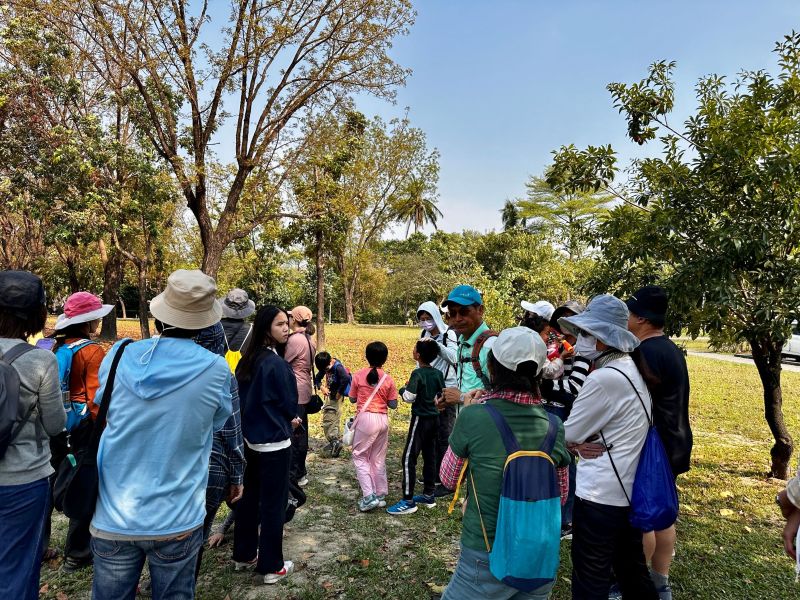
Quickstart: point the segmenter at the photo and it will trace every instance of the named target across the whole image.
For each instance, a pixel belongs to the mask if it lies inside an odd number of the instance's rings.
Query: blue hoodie
[[[92,524],[93,534],[144,539],[164,537],[190,531],[202,525],[205,517],[205,497],[213,432],[221,428],[232,412],[230,388],[231,383],[230,370],[223,358],[201,347],[192,340],[163,337],[136,342],[127,346],[118,367],[107,418],[107,426],[101,438],[97,460],[99,475],[99,495]],[[99,373],[100,386],[96,395],[96,403],[101,402],[111,363],[119,346],[118,342],[102,362]]]

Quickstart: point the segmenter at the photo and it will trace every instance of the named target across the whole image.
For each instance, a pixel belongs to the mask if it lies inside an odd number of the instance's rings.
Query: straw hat
[[[222,316],[222,307],[215,297],[217,289],[215,280],[199,270],[190,270],[178,269],[169,276],[166,289],[150,302],[150,311],[154,317],[163,323],[183,329],[197,330],[206,328],[220,320]]]

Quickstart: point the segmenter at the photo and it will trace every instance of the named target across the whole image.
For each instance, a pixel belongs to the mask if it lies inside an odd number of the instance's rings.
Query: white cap
[[[547,347],[539,334],[527,327],[512,327],[500,332],[492,347],[492,354],[499,363],[512,371],[516,371],[519,364],[528,361],[534,361],[537,365],[537,376],[541,371],[547,356]]]
[[[547,301],[541,300],[534,303],[523,301],[520,303],[522,308],[527,311],[538,315],[546,320],[550,320],[555,309],[554,305]]]

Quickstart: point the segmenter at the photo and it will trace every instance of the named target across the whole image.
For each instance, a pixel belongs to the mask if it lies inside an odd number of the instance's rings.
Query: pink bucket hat
[[[56,331],[61,330],[71,325],[89,322],[102,318],[108,314],[114,309],[114,305],[104,305],[100,298],[88,292],[81,291],[71,295],[67,299],[64,305],[64,313],[58,316],[55,326]]]

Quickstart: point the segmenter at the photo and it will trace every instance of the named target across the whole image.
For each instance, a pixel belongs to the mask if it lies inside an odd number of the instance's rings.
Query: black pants
[[[650,578],[643,551],[642,532],[632,527],[628,521],[630,507],[618,507],[599,504],[576,498],[573,519],[573,535],[571,555],[573,564],[572,581],[572,598],[576,600],[607,600],[613,567],[623,598],[634,600],[658,600],[658,595]]]
[[[412,415],[407,439],[402,457],[403,479],[403,498],[409,500],[413,499],[416,476],[416,468],[418,457],[422,453],[424,464],[423,469],[424,495],[430,495],[434,493],[436,478],[436,445],[438,426],[438,416],[418,416]]]
[[[439,413],[438,420],[438,428],[436,442],[436,472],[435,476],[436,482],[440,481],[439,473],[441,468],[441,464],[448,448],[449,444],[449,440],[456,418],[456,405],[448,405],[444,410]]]
[[[292,439],[292,454],[289,478],[296,482],[307,475],[306,461],[308,450],[308,416],[306,413],[306,405],[298,405],[298,415],[302,420],[302,425],[293,430]]]
[[[247,562],[258,556],[256,571],[262,574],[278,572],[282,569],[284,561],[282,547],[283,529],[288,497],[288,483],[291,448],[270,452],[256,452],[246,447],[245,451],[247,462],[244,479],[244,495],[236,505],[233,550],[233,561]]]
[[[88,446],[93,426],[91,420],[87,419],[69,435],[65,432],[50,438],[51,458],[51,465],[56,471],[50,478],[50,495],[49,508],[45,520],[43,534],[43,550],[47,549],[50,541],[51,533],[51,520],[54,507],[52,493],[58,468],[68,454],[73,453]],[[64,549],[64,557],[69,558],[79,563],[87,563],[92,561],[92,555],[90,544],[91,535],[89,530],[91,518],[86,520],[70,519],[67,532]]]

